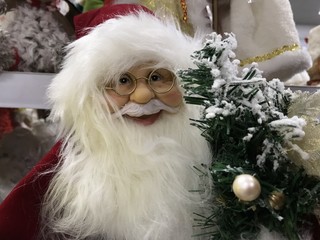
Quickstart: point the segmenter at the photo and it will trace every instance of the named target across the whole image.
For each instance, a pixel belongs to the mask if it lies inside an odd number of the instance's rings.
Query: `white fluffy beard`
[[[63,161],[51,183],[47,192],[42,211],[45,239],[72,239],[161,240],[180,240],[193,239],[193,212],[199,213],[204,196],[191,190],[203,190],[203,181],[194,167],[203,163],[207,164],[210,159],[209,147],[196,127],[190,125],[189,113],[184,106],[178,114],[170,114],[163,112],[159,120],[150,126],[139,125],[129,120],[110,121],[101,129],[86,132],[86,137],[80,140],[85,134],[73,134],[66,144],[62,153]]]

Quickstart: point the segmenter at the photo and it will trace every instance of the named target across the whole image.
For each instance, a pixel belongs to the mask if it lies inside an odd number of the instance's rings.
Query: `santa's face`
[[[79,239],[89,239],[88,236],[97,236],[103,239],[157,240],[161,239],[172,240],[190,240],[193,233],[193,212],[198,212],[203,199],[199,192],[189,191],[202,188],[202,183],[198,173],[194,171],[195,167],[207,163],[210,158],[208,146],[198,129],[190,124],[190,118],[197,119],[200,109],[185,104],[179,87],[168,71],[160,67],[167,66],[162,63],[157,65],[140,65],[123,72],[128,74],[129,78],[116,78],[116,84],[105,82],[104,96],[100,95],[98,105],[90,105],[82,118],[76,118],[73,125],[74,133],[70,134],[62,153],[63,160],[50,184],[42,210],[42,218],[45,223],[43,232],[55,235],[63,234],[79,236]],[[96,106],[105,113],[98,112]],[[167,80],[161,82],[161,77]]]
[[[141,113],[132,113],[130,110],[123,114],[124,117],[138,123],[146,126],[152,124],[158,120],[163,111],[167,111],[170,109],[176,109],[182,104],[183,98],[181,93],[175,81],[175,76],[168,70],[151,68],[150,65],[144,64],[131,68],[128,72],[121,75],[120,79],[114,81],[117,86],[129,85],[129,81],[136,87],[127,93],[129,94],[124,94],[114,89],[106,89],[108,97],[117,108],[122,109],[123,107],[130,106],[132,103],[142,108],[152,101],[157,100],[157,105],[164,105],[156,109],[152,106],[153,110],[151,112],[142,110]],[[166,84],[169,85],[164,90],[156,91],[152,87],[153,83],[156,87],[160,86],[161,87]],[[166,81],[166,82],[162,84],[155,83],[161,81],[163,77]],[[109,104],[109,111],[114,112],[115,110]],[[170,80],[167,84],[167,78]],[[169,111],[172,113],[177,111]],[[148,108],[150,108],[150,104]]]

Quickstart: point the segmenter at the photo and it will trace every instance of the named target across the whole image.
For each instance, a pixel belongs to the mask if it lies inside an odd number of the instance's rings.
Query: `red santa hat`
[[[143,11],[147,13],[153,14],[151,10],[141,5],[135,4],[125,4],[113,5],[106,3],[104,7],[92,10],[79,15],[75,16],[74,21],[74,25],[75,29],[76,37],[79,38],[86,34],[94,27],[110,19],[131,14],[135,12]]]

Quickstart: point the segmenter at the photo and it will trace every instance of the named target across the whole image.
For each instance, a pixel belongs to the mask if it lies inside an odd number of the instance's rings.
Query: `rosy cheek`
[[[129,100],[130,99],[126,96],[120,96],[114,93],[110,92],[107,96],[105,96],[106,101],[108,109],[109,109],[110,113],[114,113],[114,108],[111,106],[115,106],[119,108],[120,108],[126,104]]]
[[[172,90],[168,93],[162,95],[158,95],[158,99],[167,105],[172,107],[176,107],[180,105],[181,104],[183,99],[182,94],[177,88],[176,90]]]

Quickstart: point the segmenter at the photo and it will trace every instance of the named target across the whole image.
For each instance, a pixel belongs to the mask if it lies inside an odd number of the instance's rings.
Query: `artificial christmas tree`
[[[202,120],[194,120],[194,125],[202,130],[202,134],[210,144],[213,155],[212,163],[209,167],[211,173],[210,177],[213,183],[213,197],[211,207],[206,216],[199,215],[199,227],[212,228],[207,235],[212,239],[257,239],[263,227],[276,232],[291,240],[300,238],[305,239],[314,228],[309,220],[319,202],[320,184],[318,177],[307,174],[305,169],[294,163],[287,153],[289,149],[298,153],[299,157],[307,161],[308,154],[293,142],[304,137],[305,120],[296,116],[287,117],[288,110],[295,100],[295,94],[285,88],[278,78],[268,82],[262,76],[256,65],[246,68],[239,74],[237,69],[239,62],[235,57],[234,50],[238,44],[231,33],[224,38],[214,33],[208,37],[202,50],[195,52],[192,57],[197,68],[193,69],[181,70],[179,74],[184,81],[184,87],[187,93],[186,102],[199,105],[204,107]]]

